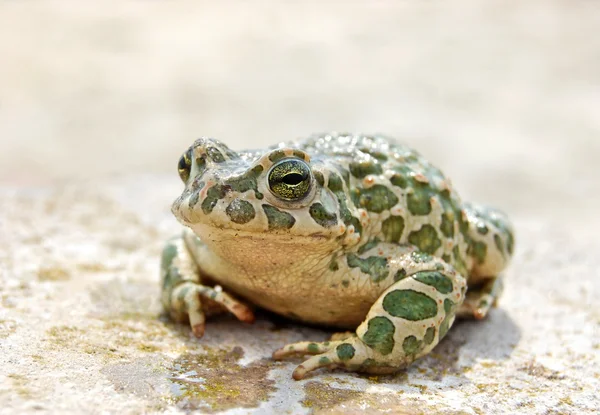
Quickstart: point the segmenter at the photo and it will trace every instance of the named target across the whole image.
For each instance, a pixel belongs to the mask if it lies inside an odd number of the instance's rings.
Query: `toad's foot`
[[[464,301],[457,310],[456,315],[461,318],[473,318],[480,320],[486,317],[492,306],[496,306],[499,297],[503,290],[503,276],[499,276],[487,280],[478,287],[473,288],[469,288],[466,297]]]
[[[397,263],[403,266],[399,279],[388,287],[374,303],[364,321],[358,328],[354,337],[336,338],[332,341],[319,343],[303,342],[288,345],[274,352],[273,359],[279,359],[296,354],[310,354],[314,355],[296,368],[292,375],[295,380],[301,379],[309,372],[321,367],[343,367],[349,370],[378,374],[392,373],[407,366],[416,359],[430,352],[446,334],[454,320],[457,307],[463,302],[466,289],[466,280],[443,260],[428,255],[409,253]]]
[[[227,311],[235,315],[239,320],[249,323],[254,322],[254,314],[250,308],[223,291],[220,286],[211,287],[202,285],[199,271],[183,238],[177,237],[170,240],[164,248],[161,265],[161,273],[163,286],[162,301],[164,307],[174,320],[179,321],[189,320],[194,335],[199,338],[203,336],[205,329],[205,316]]]
[[[187,314],[189,319],[190,325],[195,336],[199,338],[203,336],[205,329],[205,313],[209,314],[225,309],[237,317],[241,321],[249,323],[253,323],[255,318],[253,312],[245,305],[222,291],[220,285],[213,288],[190,282],[184,282],[176,287],[172,292],[171,311],[177,314]]]

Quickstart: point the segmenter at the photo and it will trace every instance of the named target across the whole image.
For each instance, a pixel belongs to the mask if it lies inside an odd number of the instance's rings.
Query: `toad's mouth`
[[[222,224],[206,223],[197,223],[188,225],[200,239],[204,240],[206,239],[214,241],[226,240],[230,241],[239,238],[249,238],[258,241],[270,240],[279,243],[289,243],[316,242],[323,242],[331,240],[331,236],[316,232],[308,234],[295,233],[293,232],[270,231],[263,229],[256,229],[252,228],[246,229],[236,229]]]

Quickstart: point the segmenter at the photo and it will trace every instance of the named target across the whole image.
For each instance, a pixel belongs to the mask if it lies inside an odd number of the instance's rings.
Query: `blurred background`
[[[537,212],[549,207],[579,209],[581,204],[568,205],[563,197],[597,194],[600,189],[600,4],[595,1],[461,1],[460,5],[441,2],[351,1],[291,2],[55,1],[0,1],[0,184],[12,186],[40,186],[67,180],[93,179],[133,173],[163,173],[178,181],[175,167],[179,156],[194,139],[202,135],[217,137],[236,149],[259,147],[325,130],[386,133],[405,141],[442,167],[465,196],[513,209]]]

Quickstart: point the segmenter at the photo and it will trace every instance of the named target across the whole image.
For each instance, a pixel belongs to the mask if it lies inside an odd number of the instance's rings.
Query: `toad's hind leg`
[[[512,256],[514,248],[514,234],[512,226],[506,215],[500,211],[492,208],[478,205],[466,204],[464,208],[468,225],[468,253],[472,260],[473,265],[470,273],[469,284],[493,278],[499,274],[508,264]]]
[[[285,346],[274,353],[273,357],[277,359],[296,354],[310,354],[314,355],[296,368],[293,374],[294,379],[301,379],[309,372],[320,367],[329,367],[342,366],[350,370],[372,373],[391,373],[407,366],[416,359],[430,352],[446,334],[455,319],[456,308],[462,303],[466,289],[466,280],[450,266],[440,259],[421,253],[414,252],[405,255],[394,263],[389,275],[394,275],[395,281],[380,296],[372,306],[365,319],[356,331],[357,336],[326,342],[303,342]]]
[[[188,246],[182,236],[177,236],[168,241],[163,250],[161,265],[162,292],[161,299],[164,308],[176,322],[188,320],[195,336],[202,337],[205,329],[205,315],[216,314],[227,310],[233,314],[241,321],[254,322],[254,315],[248,307],[221,290],[220,286],[212,287],[201,285],[200,270],[190,251]]]

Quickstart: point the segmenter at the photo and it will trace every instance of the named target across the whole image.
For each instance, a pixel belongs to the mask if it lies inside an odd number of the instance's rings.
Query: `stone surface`
[[[146,413],[150,412],[307,413],[576,414],[597,413],[600,407],[600,222],[597,215],[600,204],[600,59],[600,9],[591,1],[490,2],[464,2],[461,8],[435,2],[364,6],[331,2],[314,8],[283,3],[240,6],[202,3],[141,2],[93,4],[78,2],[0,2],[0,278],[0,413]],[[272,362],[269,353],[286,342],[328,338],[329,331],[299,325],[263,312],[252,327],[224,316],[210,321],[204,339],[195,340],[186,326],[171,323],[160,314],[157,264],[163,240],[178,231],[168,206],[181,189],[174,167],[181,152],[197,135],[208,134],[224,139],[235,148],[267,144],[318,130],[382,131],[404,139],[444,169],[464,198],[503,207],[514,219],[518,245],[500,304],[484,322],[458,322],[434,353],[394,376],[369,377],[341,372],[319,372],[297,383],[289,376],[299,360]]]

